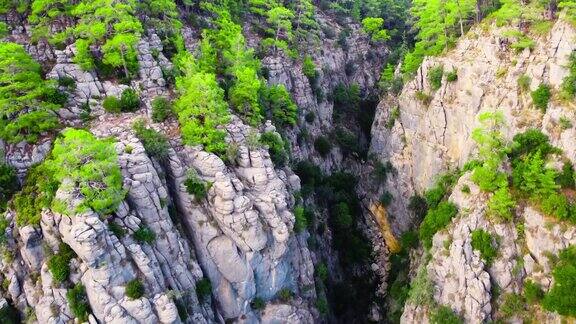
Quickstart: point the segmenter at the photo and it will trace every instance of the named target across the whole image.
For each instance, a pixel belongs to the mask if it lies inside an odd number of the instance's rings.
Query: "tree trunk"
[[[123,64],[124,71],[127,78],[130,78],[130,75],[128,70],[126,61],[124,52],[125,46],[123,43],[120,47],[120,51]]]

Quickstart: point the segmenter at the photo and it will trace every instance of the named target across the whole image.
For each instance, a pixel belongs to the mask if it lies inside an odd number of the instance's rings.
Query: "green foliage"
[[[136,48],[143,30],[141,23],[135,15],[136,2],[126,1],[111,3],[107,0],[83,0],[72,9],[71,14],[79,19],[76,25],[71,31],[76,37],[76,46],[77,52],[74,61],[86,70],[93,69],[95,65],[90,49],[90,45],[100,45],[103,53],[103,63],[115,67],[122,67],[126,77],[130,77],[131,73],[136,70],[138,65]]]
[[[59,123],[55,111],[59,109],[62,104],[62,98],[59,94],[54,81],[46,81],[42,79],[40,66],[25,50],[20,44],[0,42],[0,138],[11,143],[16,143],[24,140],[31,143],[36,142],[40,136],[58,127]]]
[[[72,249],[65,243],[61,242],[59,246],[59,251],[48,259],[47,265],[52,275],[54,280],[59,283],[65,281],[68,277],[70,273],[70,261],[77,256]]]
[[[193,195],[196,200],[199,201],[205,198],[207,194],[207,184],[199,177],[195,171],[191,169],[187,174],[187,178],[184,182],[187,192],[191,195]]]
[[[179,65],[183,75],[176,78],[176,86],[181,96],[176,101],[174,107],[177,114],[184,143],[188,145],[203,145],[205,150],[220,154],[225,154],[227,146],[225,139],[226,132],[221,127],[230,120],[227,103],[224,99],[224,91],[219,87],[215,74],[199,71],[197,62],[189,55],[180,59]]]
[[[456,68],[453,68],[453,70],[447,73],[446,76],[446,80],[449,82],[453,82],[457,81],[458,77],[457,70]]]
[[[172,113],[172,104],[166,97],[158,96],[153,99],[151,104],[152,108],[152,120],[157,123],[165,121]]]
[[[524,284],[524,295],[528,303],[532,304],[540,302],[543,298],[544,297],[544,293],[542,289],[539,284],[535,283],[530,280],[527,280]]]
[[[16,174],[16,170],[11,166],[0,161],[0,214],[4,211],[8,202],[12,196],[19,188],[18,183],[18,179]]]
[[[388,161],[384,163],[378,160],[374,164],[374,166],[373,175],[378,184],[382,184],[385,183],[388,177],[388,174],[392,173],[395,171],[393,165]]]
[[[304,74],[308,79],[311,85],[314,85],[318,76],[318,72],[315,64],[311,56],[308,55],[304,58],[302,66],[302,70]]]
[[[354,134],[343,127],[337,127],[335,132],[333,132],[333,136],[338,145],[339,145],[344,156],[347,156],[351,154],[355,154],[358,156],[364,156],[365,152],[359,142],[359,138]]]
[[[565,130],[573,127],[573,125],[571,121],[567,117],[561,116],[558,121],[560,126],[563,130]]]
[[[105,110],[110,113],[120,113],[122,110],[121,103],[119,99],[113,96],[109,96],[105,97],[102,104]]]
[[[83,199],[74,210],[60,210],[64,213],[80,213],[90,209],[102,215],[114,212],[124,197],[126,193],[123,187],[122,175],[118,163],[117,155],[112,140],[95,138],[92,134],[84,130],[66,129],[55,142],[51,157],[45,162],[54,175],[54,179],[60,182],[67,178],[82,195]]]
[[[385,126],[388,129],[392,129],[393,125],[394,127],[395,122],[400,116],[400,112],[399,107],[396,107],[391,110],[391,111]]]
[[[304,230],[308,227],[308,221],[306,216],[304,207],[302,206],[297,206],[294,208],[294,212],[295,220],[294,229],[296,232],[300,232]]]
[[[341,228],[348,228],[352,226],[353,222],[353,217],[350,212],[349,205],[345,202],[340,202],[340,203],[336,205],[334,214],[335,218],[335,224]]]
[[[527,75],[524,74],[519,77],[518,76],[517,82],[518,86],[521,90],[521,91],[525,92],[529,90],[531,82],[531,78]]]
[[[261,143],[268,146],[268,150],[272,160],[275,166],[279,168],[284,167],[288,159],[288,154],[286,151],[284,142],[279,134],[275,132],[266,132],[261,135],[260,140]]]
[[[71,310],[74,315],[81,323],[88,321],[88,313],[90,309],[88,299],[86,293],[85,288],[82,284],[78,283],[72,288],[67,291],[66,295],[69,306]]]
[[[393,197],[391,193],[387,191],[386,191],[381,195],[379,200],[382,205],[386,207],[389,206],[393,199]]]
[[[292,126],[296,125],[298,114],[298,108],[291,98],[290,94],[282,84],[278,84],[263,89],[262,100],[267,112],[271,115],[274,123],[279,126]]]
[[[41,218],[41,212],[43,208],[49,208],[51,204],[59,184],[53,177],[53,171],[48,168],[46,164],[40,164],[32,167],[29,171],[24,183],[22,190],[15,195],[12,202],[16,215],[16,222],[19,226],[34,225],[39,225]]]
[[[278,297],[281,301],[286,302],[287,302],[293,299],[294,295],[294,293],[288,288],[282,288],[278,293]]]
[[[568,67],[569,73],[564,79],[561,86],[562,92],[562,96],[567,99],[572,100],[576,95],[576,53],[573,52],[569,58],[569,62]],[[575,11],[576,13],[576,9],[572,9]],[[574,7],[576,8],[576,4]]]
[[[329,140],[325,137],[323,136],[319,136],[314,142],[314,147],[317,152],[323,157],[325,157],[329,154],[332,149],[332,145]]]
[[[135,232],[134,230],[133,236],[135,240],[143,244],[148,243],[146,244],[150,244],[155,241],[156,237],[156,235],[153,230],[146,226],[147,225],[141,225]]]
[[[576,246],[573,245],[561,251],[560,250],[558,263],[554,267],[552,274],[554,278],[554,282],[552,288],[546,293],[542,302],[542,306],[547,310],[556,312],[561,315],[573,317],[576,316],[576,297],[574,294],[576,287]]]
[[[360,87],[356,84],[351,85],[348,87],[341,83],[334,88],[332,95],[335,110],[343,109],[350,110],[355,110],[359,107],[360,99]]]
[[[205,301],[211,295],[212,291],[212,286],[210,281],[208,278],[204,278],[196,282],[196,292],[197,296],[200,301]]]
[[[548,136],[544,134],[538,129],[529,129],[524,132],[517,134],[513,137],[513,141],[512,148],[509,155],[513,163],[521,157],[530,153],[534,153],[540,150],[542,156],[546,156],[552,153],[560,153],[560,151],[549,144],[549,140]]]
[[[481,257],[485,262],[487,266],[490,266],[498,254],[497,249],[494,245],[495,241],[490,233],[485,231],[481,229],[477,229],[471,232],[471,245],[473,249],[479,251]]]
[[[21,319],[20,318],[19,312],[15,307],[8,303],[4,307],[0,309],[0,321],[1,323],[12,324],[17,324],[22,323]]]
[[[387,30],[382,29],[384,23],[384,19],[379,17],[367,17],[362,20],[363,29],[367,34],[371,36],[372,41],[377,42],[382,41],[386,41],[390,39],[390,35],[389,35]]]
[[[324,262],[317,264],[315,268],[316,274],[317,277],[324,282],[325,282],[328,280],[329,276],[329,272],[328,268]]]
[[[429,82],[431,88],[435,91],[439,89],[440,89],[442,83],[442,79],[444,72],[443,66],[436,66],[432,68],[428,71],[428,73],[427,78]]]
[[[456,205],[450,202],[442,201],[435,208],[429,209],[423,221],[420,226],[419,231],[419,237],[422,243],[425,247],[429,249],[432,245],[432,239],[435,233],[442,229],[450,223],[452,219],[458,212]]]
[[[425,263],[419,267],[415,277],[412,282],[410,286],[410,292],[409,290],[408,300],[414,304],[419,305],[431,305],[434,299],[433,296],[434,286],[429,277],[427,271],[427,267]]]
[[[535,48],[535,42],[523,33],[517,30],[510,30],[506,32],[505,31],[504,36],[512,38],[516,41],[515,42],[511,44],[511,49],[512,48],[518,53],[522,51],[527,48],[531,50]]]
[[[442,305],[432,312],[430,319],[430,323],[435,324],[460,324],[464,323],[462,319],[449,307],[444,305]]]
[[[109,230],[113,232],[116,237],[120,239],[121,238],[125,236],[126,232],[126,230],[120,225],[113,221],[109,221],[108,224],[108,226]]]
[[[557,175],[556,182],[563,188],[570,188],[574,189],[576,186],[576,178],[573,166],[570,162],[565,162],[563,165],[562,172]]]
[[[513,175],[513,183],[516,188],[527,195],[535,197],[544,197],[553,194],[560,187],[555,183],[556,171],[552,169],[545,168],[545,162],[542,158],[542,152],[538,151],[535,153],[527,155],[520,159],[514,164]]]
[[[139,299],[144,296],[145,290],[145,288],[142,282],[138,279],[133,279],[126,284],[125,291],[126,296],[131,299]]]
[[[379,88],[385,93],[389,92],[393,94],[398,94],[402,89],[403,85],[403,81],[401,77],[395,75],[395,67],[390,63],[388,63],[381,73],[379,83]]]
[[[502,305],[501,305],[499,310],[502,314],[504,318],[509,318],[520,314],[524,312],[525,304],[524,298],[517,294],[511,293],[507,293],[502,297],[503,301]]]
[[[516,205],[516,203],[509,190],[507,186],[505,186],[496,190],[490,198],[488,202],[488,214],[502,221],[512,221],[513,217],[512,211]]]
[[[264,309],[266,305],[265,301],[261,298],[259,297],[255,297],[250,304],[251,308],[255,310],[260,310]]]
[[[422,91],[419,90],[415,92],[415,96],[417,100],[419,100],[422,104],[426,105],[426,106],[430,104],[433,98],[432,96]]]
[[[124,112],[133,112],[137,110],[140,106],[140,99],[136,91],[130,88],[126,88],[128,89],[123,90],[122,95],[121,93],[120,104],[121,110]]]
[[[476,11],[476,1],[470,0],[459,1],[451,0],[444,1],[436,0],[414,0],[412,3],[411,13],[415,20],[414,27],[418,32],[416,36],[416,42],[413,49],[405,54],[402,69],[403,73],[412,74],[417,70],[425,56],[435,56],[440,54],[452,46],[455,42],[456,38],[463,35],[466,29],[473,20],[477,13],[482,14],[490,9],[490,3],[485,3],[479,4],[480,13]]]
[[[137,120],[133,125],[133,129],[137,138],[141,141],[147,154],[155,158],[160,160],[164,160],[168,158],[170,146],[166,137],[157,131],[151,128],[146,127],[142,120]]]
[[[531,95],[534,106],[544,112],[546,111],[551,95],[551,91],[550,86],[549,86],[545,84],[540,84],[537,89],[531,92]]]

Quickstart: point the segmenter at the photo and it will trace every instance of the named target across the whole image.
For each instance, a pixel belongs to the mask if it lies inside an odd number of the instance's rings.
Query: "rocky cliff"
[[[410,229],[418,219],[409,207],[411,197],[432,187],[440,175],[464,167],[467,162],[477,157],[477,146],[472,132],[480,125],[479,118],[483,112],[502,111],[505,122],[501,132],[507,141],[529,129],[536,129],[548,136],[552,145],[561,149],[563,160],[576,163],[576,137],[574,103],[554,96],[543,111],[536,108],[531,93],[542,84],[549,85],[552,93],[559,95],[564,78],[570,74],[570,60],[575,48],[576,29],[562,17],[551,25],[548,31],[535,37],[534,47],[518,51],[513,48],[514,40],[508,36],[509,26],[499,27],[488,21],[471,30],[445,55],[435,58],[426,58],[413,79],[407,83],[399,96],[385,98],[378,107],[372,131],[371,152],[384,161],[389,161],[398,172],[380,189],[390,192],[394,198],[389,207],[393,226],[399,233]],[[448,200],[458,207],[458,215],[433,237],[433,243],[429,251],[412,251],[412,286],[429,287],[430,299],[411,293],[401,319],[403,323],[429,322],[438,306],[446,305],[466,322],[477,323],[504,318],[507,294],[524,295],[526,281],[537,282],[546,291],[552,287],[550,256],[574,244],[574,225],[548,216],[528,202],[515,206],[516,217],[512,223],[501,223],[488,216],[488,199],[492,195],[481,190],[471,179],[471,172],[466,172],[457,181]],[[489,264],[472,245],[472,231],[484,230],[496,238],[498,250],[496,259]],[[530,308],[529,317],[540,322],[560,322],[557,314]],[[434,87],[430,71],[442,66],[444,73],[440,87]],[[562,165],[557,158],[552,161],[560,171]],[[516,314],[510,320],[518,320],[525,315]],[[452,71],[456,76],[447,76]]]

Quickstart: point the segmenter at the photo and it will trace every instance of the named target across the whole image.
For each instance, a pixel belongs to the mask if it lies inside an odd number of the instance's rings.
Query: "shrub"
[[[11,304],[7,303],[4,307],[0,309],[0,323],[11,324],[17,324],[25,322],[20,319],[19,311],[13,306]]]
[[[566,161],[563,165],[562,172],[557,175],[556,182],[563,188],[570,188],[574,189],[576,184],[575,181],[575,176],[574,169],[571,163]]]
[[[544,297],[544,293],[542,289],[538,284],[531,281],[532,280],[527,280],[524,284],[524,295],[528,303],[532,304],[540,302],[543,298]]]
[[[166,98],[162,96],[159,96],[154,98],[151,104],[152,108],[152,120],[157,123],[165,121],[172,113],[172,105],[170,101]]]
[[[392,164],[388,161],[384,163],[380,161],[376,161],[374,165],[373,175],[379,184],[385,183],[387,179],[389,173],[394,172],[394,168]]]
[[[325,263],[324,264],[323,262],[316,265],[316,276],[321,280],[324,282],[328,279],[329,273],[328,274],[328,269]]]
[[[567,118],[563,116],[561,117],[560,117],[558,122],[559,122],[560,127],[564,130],[568,129],[573,127],[573,125],[571,121]]]
[[[502,314],[505,318],[509,318],[520,314],[524,312],[525,304],[523,297],[519,295],[512,293],[508,293],[503,296],[503,302],[499,309]]]
[[[279,133],[273,132],[266,132],[261,135],[260,140],[261,143],[268,146],[268,150],[272,160],[275,166],[279,168],[284,167],[288,159],[288,155],[285,149],[285,144],[281,137]]]
[[[312,111],[310,111],[306,113],[305,117],[305,121],[308,123],[313,123],[315,119],[315,113]]]
[[[304,74],[308,79],[311,85],[314,85],[318,76],[318,72],[314,63],[311,56],[310,57],[309,55],[304,58],[303,63],[302,70]]]
[[[551,153],[556,153],[560,151],[549,144],[549,140],[548,136],[544,134],[538,129],[529,129],[524,132],[517,134],[513,137],[513,143],[511,152],[509,154],[513,164],[518,161],[521,156],[540,151],[543,157],[545,157]]]
[[[439,89],[441,89],[440,88],[442,84],[442,78],[444,73],[443,66],[438,66],[431,68],[428,72],[427,78],[430,84],[431,89],[435,91]]]
[[[290,301],[294,296],[294,294],[290,289],[286,288],[282,288],[278,293],[278,297],[281,301],[286,302]]]
[[[90,309],[84,286],[78,282],[73,288],[68,290],[66,294],[69,306],[72,312],[77,319],[81,323],[88,321],[88,313]]]
[[[126,284],[125,291],[126,296],[131,299],[139,299],[144,296],[145,289],[143,283],[138,279],[133,279]]]
[[[418,269],[415,277],[410,285],[410,290],[408,296],[408,300],[414,304],[419,305],[430,305],[433,301],[434,286],[429,277],[428,278],[427,268],[426,264],[422,264]]]
[[[143,121],[139,120],[133,124],[133,129],[137,138],[141,141],[144,148],[147,154],[152,157],[156,158],[160,160],[164,160],[168,158],[170,146],[166,137],[157,131],[151,128],[146,127]]]
[[[427,106],[430,104],[432,100],[432,96],[420,90],[415,92],[415,96],[417,100],[418,100],[423,104]]]
[[[117,98],[113,96],[108,96],[104,98],[103,102],[103,106],[106,111],[110,113],[119,113],[122,111],[121,104],[120,100]]]
[[[63,77],[59,77],[57,81],[59,86],[64,87],[70,90],[72,90],[76,89],[76,82],[74,78],[67,76],[61,76]]]
[[[317,152],[323,157],[326,157],[330,152],[332,148],[332,144],[330,142],[327,138],[323,136],[319,136],[315,141],[314,143],[314,147]]]
[[[456,206],[452,203],[443,201],[438,204],[436,208],[430,209],[426,215],[419,229],[419,237],[421,241],[426,248],[430,248],[432,245],[432,239],[435,233],[442,229],[451,222],[452,218],[456,215],[458,211]]]
[[[282,84],[281,84],[263,88],[263,102],[267,112],[272,116],[272,119],[277,126],[291,126],[296,125],[298,114],[298,108],[291,98],[290,94]]]
[[[58,187],[59,183],[54,179],[52,171],[47,168],[46,164],[40,164],[32,167],[29,171],[21,191],[14,195],[12,202],[16,215],[16,222],[19,226],[32,225],[39,225],[41,218],[41,209],[50,207],[54,196]]]
[[[457,81],[458,77],[457,70],[455,67],[454,69],[446,74],[446,80],[449,82],[453,82]]]
[[[212,291],[212,286],[210,280],[207,278],[203,278],[197,282],[196,283],[196,292],[197,296],[200,301],[204,301],[211,295]]]
[[[71,179],[83,197],[82,202],[72,211],[67,210],[62,201],[54,201],[53,206],[60,213],[79,213],[90,209],[99,214],[103,215],[114,212],[127,193],[123,188],[123,182],[113,139],[98,139],[90,133],[84,130],[67,129],[56,139],[52,153],[51,158],[45,161],[50,170],[54,171],[54,179],[60,182],[64,179]]]
[[[135,231],[134,232],[133,236],[135,240],[143,244],[145,243],[149,244],[155,241],[156,235],[153,231],[153,230],[148,227],[144,225],[140,227]]]
[[[121,110],[124,112],[133,112],[139,109],[140,105],[140,99],[136,91],[130,88],[124,89],[121,95],[120,102]]]
[[[395,122],[400,116],[400,111],[398,106],[391,110],[390,114],[386,123],[385,126],[388,129],[392,129],[393,125],[394,127]]]
[[[574,52],[570,55],[568,69],[569,67],[570,74],[564,78],[561,86],[562,92],[563,97],[569,100],[573,99],[576,94],[576,55]]]
[[[358,108],[360,101],[360,87],[356,84],[351,85],[348,87],[342,83],[339,83],[334,89],[332,93],[332,99],[334,103],[334,111],[342,110],[350,110],[354,111]]]
[[[488,202],[488,213],[492,216],[494,216],[503,221],[512,221],[513,216],[512,212],[516,204],[507,186],[501,188],[496,190],[490,198]]]
[[[339,126],[333,134],[336,141],[340,147],[342,152],[346,156],[352,154],[363,155],[362,148],[359,142],[359,138],[351,132]]]
[[[305,210],[303,206],[298,206],[294,208],[295,221],[294,228],[296,232],[300,232],[304,230],[308,227],[308,221],[306,215]]]
[[[328,314],[329,308],[327,299],[323,296],[322,296],[318,298],[315,305],[320,314],[324,315]]]
[[[265,301],[261,298],[259,297],[255,297],[250,304],[252,309],[256,310],[260,310],[264,309],[266,305]]]
[[[551,97],[551,91],[549,86],[545,84],[540,84],[537,89],[531,92],[531,95],[534,106],[544,112],[546,111],[548,104],[549,101]]]
[[[497,250],[493,244],[493,239],[491,234],[481,229],[477,229],[471,232],[471,245],[473,249],[479,251],[481,258],[485,261],[486,265],[490,266],[497,255]]]
[[[205,198],[207,194],[207,186],[205,182],[199,177],[195,171],[191,169],[188,173],[185,181],[184,182],[186,189],[189,194],[194,196],[197,201],[201,200]]]
[[[352,226],[353,222],[353,218],[350,211],[348,204],[345,202],[341,202],[336,205],[334,214],[335,216],[335,221],[337,226],[341,228],[349,228]]]
[[[524,74],[525,75],[521,75],[517,80],[518,87],[522,90],[521,91],[525,92],[529,90],[531,82],[531,78],[528,76]]]
[[[556,312],[561,315],[573,317],[576,316],[576,299],[574,293],[576,290],[576,245],[573,245],[559,252],[559,259],[552,272],[554,280],[552,288],[546,293],[541,305],[546,309],[546,310]]]
[[[70,267],[69,265],[71,260],[77,256],[72,249],[65,243],[61,242],[59,246],[59,252],[50,257],[47,263],[49,269],[52,275],[54,280],[59,283],[65,281],[68,277],[70,273]]]
[[[420,220],[424,218],[428,210],[428,205],[426,201],[426,199],[419,195],[414,195],[410,197],[410,198],[408,206],[408,209],[414,213],[418,220]]]
[[[109,221],[108,226],[109,230],[114,233],[116,237],[120,239],[121,238],[126,234],[126,230],[120,225],[113,221]]]
[[[18,190],[18,180],[15,169],[11,166],[0,161],[0,213],[4,211],[7,203],[15,192]]]
[[[432,312],[432,316],[430,318],[430,323],[435,324],[459,324],[464,322],[449,306],[442,305]]]
[[[386,207],[389,206],[393,199],[393,197],[391,193],[387,191],[385,191],[380,197],[380,203],[384,206]]]

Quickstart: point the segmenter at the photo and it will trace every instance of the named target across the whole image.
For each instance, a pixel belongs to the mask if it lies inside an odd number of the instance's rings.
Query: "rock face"
[[[411,196],[416,193],[422,193],[434,183],[437,174],[462,166],[474,156],[476,146],[470,135],[478,125],[478,114],[497,109],[503,112],[506,120],[504,135],[509,141],[516,134],[531,128],[537,128],[550,137],[551,144],[560,148],[572,163],[576,162],[575,127],[563,128],[559,126],[559,118],[566,118],[574,124],[576,120],[571,104],[552,99],[544,113],[533,107],[530,91],[521,91],[517,81],[520,76],[527,75],[531,79],[530,90],[534,90],[541,84],[548,84],[557,92],[567,71],[565,67],[575,48],[576,30],[560,18],[552,27],[549,34],[539,38],[534,49],[516,53],[510,47],[510,41],[502,36],[503,31],[492,25],[489,32],[474,28],[446,56],[425,59],[413,80],[408,83],[397,98],[388,97],[379,104],[372,130],[371,152],[379,157],[381,161],[390,161],[397,171],[384,186],[395,198],[388,209],[391,215],[401,216],[391,219],[392,227],[401,232],[410,228],[412,221],[407,205]],[[486,211],[489,194],[481,192],[466,173],[460,179],[454,188],[449,200],[458,206],[459,213],[446,228],[435,235],[429,254],[430,259],[424,263],[426,276],[432,284],[434,302],[449,307],[468,323],[479,323],[494,320],[501,302],[494,293],[522,293],[523,281],[530,279],[549,289],[552,283],[551,268],[547,256],[574,244],[575,229],[543,215],[528,204],[516,206],[516,226],[512,223],[499,223],[488,217]],[[486,264],[471,245],[471,231],[481,229],[491,234],[498,241],[498,255],[491,264]],[[401,321],[405,323],[428,322],[431,310],[426,306],[409,301],[405,306]],[[457,81],[449,82],[443,78],[441,87],[436,91],[432,90],[428,77],[429,70],[442,65],[445,72],[457,71]],[[547,313],[537,315],[544,322],[560,321],[558,315]],[[400,112],[392,127],[385,127],[397,106]],[[429,103],[422,102],[420,98],[429,96]]]
[[[433,182],[437,174],[455,167],[461,167],[470,159],[475,147],[470,133],[478,126],[478,114],[497,109],[504,113],[506,121],[505,135],[509,140],[515,134],[534,127],[549,135],[552,144],[562,149],[573,164],[576,160],[576,131],[574,127],[563,129],[558,125],[561,116],[574,122],[576,116],[568,104],[556,101],[551,101],[545,114],[533,107],[529,91],[521,91],[517,81],[520,76],[527,75],[531,79],[530,90],[534,90],[541,84],[548,84],[557,90],[567,72],[568,57],[576,47],[573,41],[576,33],[569,23],[559,19],[553,26],[548,34],[539,38],[533,51],[527,49],[518,54],[509,46],[511,41],[502,36],[505,30],[492,25],[488,33],[479,28],[474,28],[445,57],[426,58],[413,80],[407,83],[399,96],[385,99],[379,104],[372,130],[371,152],[384,161],[390,161],[397,171],[399,176],[388,180],[387,188],[394,196],[402,199],[395,199],[390,208],[392,215],[409,215],[406,206],[412,193],[425,191]],[[443,77],[441,88],[436,91],[432,90],[427,77],[429,69],[442,65],[445,72],[457,71],[457,81],[449,82]],[[395,107],[399,108],[400,116],[389,130],[386,126]],[[408,216],[394,221],[396,227],[406,229],[412,221]],[[430,103],[426,104],[417,98],[418,93],[430,96]]]

